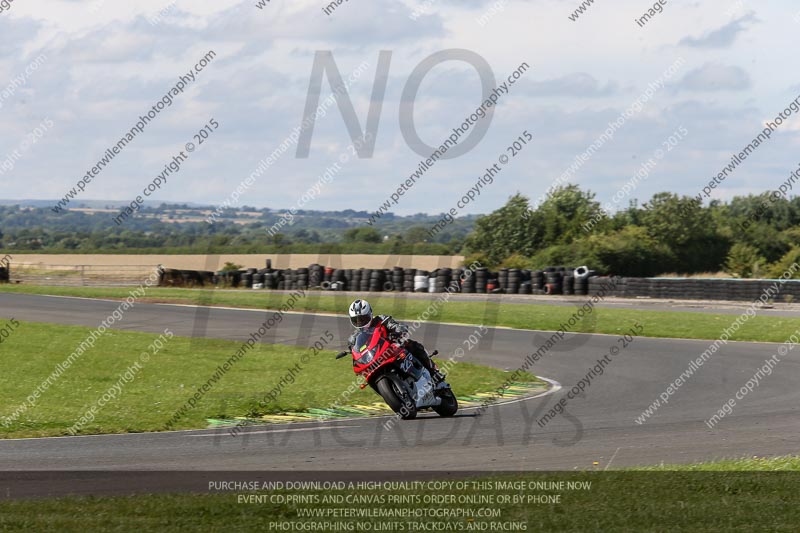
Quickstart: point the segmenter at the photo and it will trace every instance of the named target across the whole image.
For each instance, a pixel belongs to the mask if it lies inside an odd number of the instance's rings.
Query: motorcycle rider
[[[357,299],[349,306],[349,315],[351,323],[357,330],[348,338],[348,349],[352,350],[356,337],[363,328],[376,327],[383,323],[392,342],[396,342],[410,352],[428,370],[436,384],[444,382],[445,376],[439,372],[437,365],[433,362],[422,344],[416,341],[407,338],[408,330],[407,326],[396,321],[390,315],[381,315],[373,316],[373,311],[367,300]]]

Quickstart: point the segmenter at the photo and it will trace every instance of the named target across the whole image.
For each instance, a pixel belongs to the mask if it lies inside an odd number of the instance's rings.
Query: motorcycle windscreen
[[[381,333],[379,328],[368,328],[357,335],[353,346],[354,366],[359,366],[366,365],[372,362],[378,354],[382,353],[385,347],[386,341],[382,338]]]

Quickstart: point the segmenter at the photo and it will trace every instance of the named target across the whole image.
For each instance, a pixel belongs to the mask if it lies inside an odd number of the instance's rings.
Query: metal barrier
[[[40,263],[12,263],[8,266],[9,283],[21,283],[35,285],[64,286],[79,286],[118,287],[137,286],[153,273],[159,265],[129,265],[125,266],[101,265],[59,265]]]

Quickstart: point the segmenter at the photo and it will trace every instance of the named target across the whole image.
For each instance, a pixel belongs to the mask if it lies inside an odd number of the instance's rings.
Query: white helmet
[[[351,323],[354,327],[361,329],[370,324],[373,317],[373,312],[369,303],[365,300],[357,299],[349,306],[349,315]]]

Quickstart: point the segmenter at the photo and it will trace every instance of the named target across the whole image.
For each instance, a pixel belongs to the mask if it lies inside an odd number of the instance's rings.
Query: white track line
[[[324,426],[308,428],[297,428],[277,429],[269,430],[247,431],[243,431],[238,435],[251,435],[255,434],[278,433],[312,431],[343,428],[354,428],[358,426],[345,425],[347,426]],[[218,438],[222,436],[218,433],[208,434],[188,435],[191,437],[214,437]]]
[[[621,448],[622,447],[618,447],[607,464],[603,470],[606,471],[607,471],[613,461],[617,455]]]

